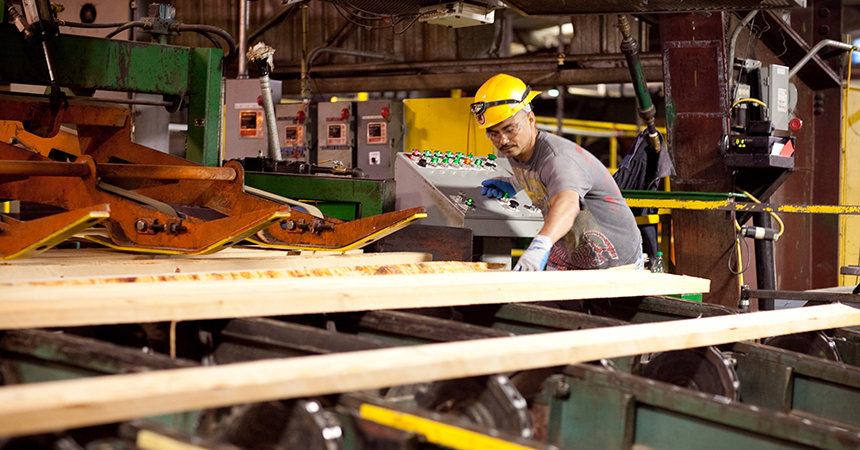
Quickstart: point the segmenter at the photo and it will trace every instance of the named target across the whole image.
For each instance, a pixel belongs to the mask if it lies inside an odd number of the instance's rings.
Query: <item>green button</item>
[[[496,160],[497,158],[498,157],[494,154],[490,154],[488,157],[489,160],[492,161]]]

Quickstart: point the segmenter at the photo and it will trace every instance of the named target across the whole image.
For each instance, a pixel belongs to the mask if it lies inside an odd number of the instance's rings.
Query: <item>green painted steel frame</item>
[[[739,343],[732,346],[732,357],[737,363],[736,370],[741,383],[742,395],[744,403],[802,416],[810,419],[830,421],[860,429],[860,417],[856,414],[860,400],[860,368],[797,353],[757,344]]]
[[[188,128],[186,156],[188,160],[208,166],[218,166],[220,161],[221,79],[222,49],[192,48],[61,34],[48,42],[57,80],[61,87],[84,91],[101,90],[157,94],[172,98],[188,96]],[[46,85],[50,83],[43,51],[40,44],[26,41],[12,25],[0,20],[0,60],[0,82]],[[5,2],[0,0],[0,19],[5,13]]]
[[[599,448],[609,450],[621,450],[640,445],[644,448],[677,449],[705,448],[717,450],[745,448],[768,449],[804,449],[815,448],[830,449],[857,448],[860,444],[857,433],[770,410],[766,410],[622,373],[607,370],[596,366],[575,365],[565,367],[563,375],[554,376],[547,380],[544,393],[548,404],[550,421],[547,427],[547,443],[566,448]]]
[[[313,200],[327,202],[341,202],[357,204],[356,216],[348,218],[339,218],[347,220],[373,216],[393,211],[395,206],[395,185],[393,180],[377,180],[350,178],[323,177],[319,176],[253,172],[245,172],[245,184],[260,189],[285,197],[300,200]]]

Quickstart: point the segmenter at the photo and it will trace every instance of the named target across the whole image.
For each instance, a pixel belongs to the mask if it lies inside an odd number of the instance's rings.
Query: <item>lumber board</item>
[[[190,257],[167,255],[134,254],[103,250],[82,249],[49,251],[37,258],[0,262],[0,281],[12,282],[57,279],[74,277],[161,275],[165,274],[265,270],[312,269],[355,266],[360,265],[410,264],[432,261],[431,254],[419,252],[336,254],[318,252],[313,255],[302,255],[276,250],[228,249],[213,255]]]
[[[666,274],[655,274],[642,270],[611,271],[501,272],[383,275],[368,277],[342,277],[166,282],[60,286],[30,285],[3,287],[0,291],[0,330],[10,329],[212,319],[411,308],[518,302],[603,298],[707,292],[710,282],[706,279]]]
[[[802,308],[614,327],[414,346],[295,358],[266,360],[234,364],[11,386],[0,388],[0,437],[20,435],[114,422],[159,414],[278,399],[305,397],[447,379],[509,372],[648,353],[714,345],[785,334],[856,325],[860,325],[860,310],[839,303]]]
[[[283,269],[249,270],[222,272],[200,272],[145,275],[138,275],[90,277],[74,277],[58,279],[14,281],[0,281],[0,288],[14,286],[59,286],[92,285],[127,283],[141,283],[183,281],[226,280],[314,277],[355,276],[432,273],[475,273],[489,270],[488,263],[480,262],[439,261],[435,262],[337,267],[329,267],[306,269]]]

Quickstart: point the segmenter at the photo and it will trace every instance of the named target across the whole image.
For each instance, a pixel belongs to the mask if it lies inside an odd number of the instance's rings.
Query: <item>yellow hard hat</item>
[[[485,128],[493,126],[511,117],[531,102],[541,91],[534,91],[518,78],[505,74],[498,74],[485,82],[476,93],[475,102],[471,104],[471,111],[475,115],[479,128]]]

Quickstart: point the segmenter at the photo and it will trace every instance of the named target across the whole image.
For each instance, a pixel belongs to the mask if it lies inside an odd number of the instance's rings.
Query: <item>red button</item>
[[[383,107],[381,110],[381,115],[384,119],[388,119],[390,116],[390,111],[389,107]]]
[[[350,114],[350,113],[349,109],[345,108],[343,108],[341,114],[341,119],[345,121],[346,120],[349,118]]]
[[[801,129],[803,124],[802,120],[799,118],[794,118],[790,120],[789,124],[789,128],[794,131],[797,131]]]

